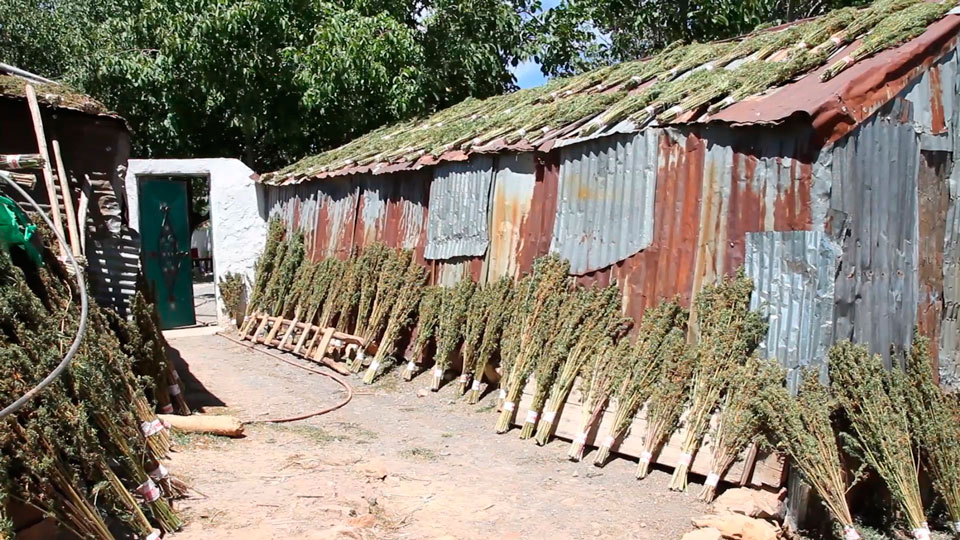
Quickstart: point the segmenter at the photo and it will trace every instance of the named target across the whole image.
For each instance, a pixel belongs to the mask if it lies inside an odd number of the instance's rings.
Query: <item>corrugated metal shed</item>
[[[494,174],[494,158],[490,156],[478,156],[468,162],[444,164],[436,167],[433,181],[430,187],[430,206],[435,210],[428,216],[427,229],[427,242],[424,256],[428,259],[444,259],[485,255],[489,242],[489,224],[488,211],[490,190]]]
[[[648,247],[653,239],[654,200],[657,178],[659,130],[648,129],[638,134],[618,135],[561,148],[560,177],[557,214],[551,246],[551,251],[570,261],[572,274],[581,275],[610,266]]]

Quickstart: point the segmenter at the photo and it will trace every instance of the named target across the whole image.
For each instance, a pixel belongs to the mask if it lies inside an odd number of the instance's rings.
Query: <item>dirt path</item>
[[[204,494],[178,503],[189,525],[175,539],[345,538],[448,539],[675,539],[690,528],[690,518],[704,513],[705,508],[695,500],[696,485],[683,495],[667,491],[668,473],[657,471],[640,483],[633,478],[634,462],[618,458],[602,469],[592,466],[590,458],[580,464],[566,461],[567,442],[557,440],[543,448],[518,438],[518,431],[496,435],[492,393],[475,407],[457,399],[454,384],[418,399],[417,390],[426,386],[428,376],[404,384],[394,372],[372,387],[361,387],[351,404],[333,413],[293,424],[250,424],[245,439],[229,440],[203,436],[177,437],[181,450],[174,455],[170,469]],[[213,335],[171,339],[187,366],[188,401],[203,404],[208,412],[225,411],[247,421],[300,414],[337,402],[344,394],[333,380],[297,369]]]

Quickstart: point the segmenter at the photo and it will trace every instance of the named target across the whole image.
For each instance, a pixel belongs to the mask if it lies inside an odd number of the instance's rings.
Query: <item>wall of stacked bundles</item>
[[[747,408],[781,449],[843,528],[875,501],[848,503],[847,491],[854,477],[846,456],[856,456],[870,467],[868,487],[888,485],[901,527],[922,532],[933,501],[920,498],[916,469],[918,462],[930,470],[953,523],[960,514],[946,472],[959,463],[930,433],[927,422],[956,423],[956,406],[934,386],[958,387],[956,302],[960,275],[954,156],[959,112],[955,39],[909,77],[898,94],[873,106],[854,129],[826,144],[799,118],[774,126],[679,125],[604,136],[535,152],[519,144],[494,154],[465,154],[416,170],[345,175],[273,185],[271,175],[264,176],[269,213],[284,223],[272,233],[296,245],[297,257],[342,271],[357,267],[371,249],[396,248],[425,269],[424,290],[415,320],[383,353],[347,357],[355,370],[366,365],[369,381],[383,372],[385,358],[415,363],[402,369],[406,377],[426,369],[435,379],[464,374],[460,390],[497,379],[483,364],[501,364],[502,414],[517,414],[514,401],[523,390],[539,395],[540,417],[499,419],[498,431],[515,421],[540,441],[537,431],[564,394],[580,405],[588,427],[593,409],[629,400],[626,425],[639,405],[666,419],[668,434],[678,426],[670,403],[712,412],[744,401],[729,391],[751,377],[730,374],[752,356],[776,360],[786,371],[786,386],[763,384],[758,404]],[[605,296],[634,325],[629,340],[615,340],[625,329],[611,322],[599,358],[633,358],[632,368],[590,363],[569,367],[566,360],[545,366],[546,355],[528,353],[529,343],[577,351],[577,344],[554,343],[562,333],[529,315],[590,305],[539,296],[541,282],[559,294]],[[354,287],[347,311],[342,301],[297,303],[269,306],[253,301],[253,310],[335,326],[348,333],[367,323],[360,311],[374,293]],[[703,437],[724,439],[698,415],[702,423],[684,422],[683,453],[695,452]],[[506,305],[504,288],[534,304],[511,305],[507,314],[484,312],[485,328],[476,330],[474,305]],[[681,346],[663,337],[681,331],[694,360],[674,365],[651,353]],[[628,428],[620,425],[611,443],[593,431],[586,438],[601,460]],[[710,364],[704,360],[720,356],[718,380],[738,383],[698,388]],[[731,341],[711,337],[741,327],[736,347],[718,355],[705,350]],[[715,326],[708,315],[718,299],[727,298],[727,319]],[[810,381],[845,380],[844,393],[828,394]],[[897,363],[916,367],[909,382],[896,371],[872,370]],[[689,459],[680,457],[672,486],[683,488]],[[714,475],[725,465],[724,453],[711,450],[706,458]],[[589,382],[565,391],[566,367]],[[484,352],[484,336],[500,326],[491,357]],[[669,383],[650,386],[643,373],[657,381],[689,381],[671,391]],[[554,384],[530,384],[543,373],[555,373]],[[570,456],[579,457],[585,441],[576,436]],[[562,94],[564,82],[534,92]],[[943,439],[956,440],[956,427],[942,428]],[[447,338],[444,324],[464,329]],[[581,287],[571,293],[561,273]],[[556,324],[583,316],[564,312]],[[840,446],[836,430],[853,434]],[[887,419],[883,427],[868,423],[877,417]],[[791,501],[801,500],[799,490],[790,489]],[[270,289],[265,273],[260,294]],[[884,414],[864,414],[872,405]],[[726,276],[719,294],[713,285]],[[825,425],[825,431],[798,428]]]
[[[158,329],[153,308],[138,294],[132,303],[133,316],[129,321],[91,301],[86,334],[68,370],[18,412],[3,419],[0,425],[0,525],[0,538],[12,538],[15,533],[34,527],[56,527],[84,538],[113,539],[136,533],[141,538],[159,538],[160,533],[178,530],[181,524],[169,501],[184,494],[186,486],[169,474],[161,461],[167,457],[171,442],[169,431],[158,419],[154,408],[186,410],[178,382],[167,364],[163,339]],[[0,249],[0,400],[7,405],[26,393],[56,367],[78,328],[80,305],[76,283],[48,246],[43,251],[43,264],[38,266],[16,247]],[[42,237],[48,240],[53,236],[44,231]]]

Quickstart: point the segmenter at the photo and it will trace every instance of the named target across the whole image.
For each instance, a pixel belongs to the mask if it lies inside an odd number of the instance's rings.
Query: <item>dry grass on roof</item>
[[[63,85],[39,83],[26,80],[17,76],[0,74],[0,96],[25,97],[25,84],[30,84],[34,87],[39,102],[48,106],[74,109],[91,114],[109,114],[108,109],[101,103],[90,97]]]
[[[860,60],[917,37],[955,5],[953,1],[933,2],[925,0],[878,0],[864,8],[845,8],[785,27],[762,30],[731,41],[706,43],[672,44],[650,58],[605,67],[570,78],[555,79],[542,86],[484,99],[468,99],[429,117],[415,119],[375,130],[342,146],[302,160],[275,173],[264,174],[261,180],[274,183],[297,177],[310,177],[351,167],[412,162],[426,155],[438,157],[449,151],[471,151],[496,142],[509,145],[524,143],[534,146],[555,137],[587,136],[629,120],[637,130],[651,123],[670,124],[686,113],[702,111],[712,114],[739,101],[766,92],[826,65],[834,54],[858,40],[863,40],[850,54],[832,64],[820,77],[827,81]]]

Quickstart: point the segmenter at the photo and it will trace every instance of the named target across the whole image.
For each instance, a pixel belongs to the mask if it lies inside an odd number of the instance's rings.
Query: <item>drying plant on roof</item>
[[[555,421],[562,410],[579,374],[584,366],[599,353],[601,345],[611,337],[620,335],[625,320],[621,314],[621,293],[615,285],[603,288],[578,289],[575,293],[577,299],[573,301],[583,309],[581,325],[570,332],[571,337],[575,337],[575,341],[567,352],[559,369],[555,384],[551,387],[544,414],[537,427],[536,441],[539,446],[549,442],[555,428]]]
[[[410,381],[417,370],[417,364],[422,362],[428,348],[434,340],[442,299],[444,292],[441,287],[431,286],[424,289],[418,312],[417,333],[411,357],[404,369],[403,378]]]
[[[512,334],[509,347],[503,348],[503,353],[510,356],[508,364],[510,372],[504,372],[500,388],[506,392],[496,427],[498,434],[509,430],[525,385],[552,335],[568,284],[569,262],[555,255],[547,255],[535,260],[531,274],[518,284],[510,327],[504,331]]]
[[[859,539],[850,510],[846,495],[853,482],[848,476],[841,455],[832,419],[837,403],[826,387],[821,384],[816,371],[809,371],[802,375],[799,393],[795,398],[783,385],[768,385],[760,390],[758,408],[770,443],[789,457],[791,462],[814,491],[835,520],[842,526],[844,538]],[[763,369],[771,369],[782,379],[785,372],[772,362],[768,362]]]
[[[511,312],[513,289],[513,280],[509,277],[505,276],[492,283],[488,283],[485,287],[485,294],[487,298],[485,316],[485,321],[474,367],[473,380],[468,398],[469,404],[476,404],[479,400],[481,393],[480,384],[492,359],[499,352],[503,329]]]
[[[861,43],[852,53],[837,61],[821,74],[821,80],[828,81],[858,61],[885,49],[899,45],[916,37],[923,33],[930,23],[940,18],[956,5],[951,2],[944,1],[934,3],[916,0],[902,0],[898,4],[909,4],[906,8],[893,12],[884,13],[863,39]],[[882,3],[877,3],[870,9],[875,10]],[[851,32],[846,37],[856,38]]]
[[[460,281],[455,287],[444,289],[442,295],[439,310],[436,331],[436,350],[434,358],[435,362],[431,382],[431,390],[436,391],[440,388],[444,374],[450,367],[453,360],[452,356],[462,342],[463,336],[463,326],[466,318],[470,300],[474,293],[477,285],[467,278]]]
[[[534,368],[534,376],[535,388],[521,432],[521,440],[533,437],[541,413],[562,367],[578,337],[586,312],[585,298],[578,290],[558,291],[560,306],[558,316],[544,350],[536,361]]]
[[[723,399],[719,414],[718,423],[713,431],[710,445],[712,450],[710,470],[698,498],[703,501],[710,502],[715,498],[718,482],[735,462],[739,455],[751,445],[757,443],[761,430],[761,418],[758,412],[758,400],[765,387],[783,385],[780,370],[768,369],[769,361],[761,360],[754,357],[748,360],[731,379],[730,385]]]
[[[909,379],[908,392],[912,432],[920,448],[935,488],[942,498],[955,532],[960,534],[960,425],[957,414],[956,401],[948,398],[933,380],[935,366],[929,350],[929,339],[915,332],[911,350],[907,360],[906,371]]]
[[[681,455],[671,479],[670,490],[685,491],[689,466],[709,426],[710,420],[738,367],[744,363],[766,333],[766,325],[760,315],[750,311],[749,305],[754,283],[741,272],[737,276],[724,278],[719,283],[706,286],[698,294],[696,300],[697,315],[700,326],[700,334],[696,349],[697,360],[691,389],[690,408],[683,424],[684,436],[681,448]]]
[[[906,375],[898,369],[886,370],[880,357],[869,354],[864,347],[842,341],[830,349],[829,356],[831,387],[850,422],[851,433],[843,435],[848,447],[880,476],[887,486],[893,499],[901,509],[909,527],[916,538],[929,538],[918,478],[918,459],[913,447],[910,426]]]
[[[651,392],[646,414],[646,429],[643,439],[643,446],[635,476],[641,479],[646,477],[649,473],[651,463],[664,444],[679,426],[680,417],[687,403],[687,396],[695,363],[695,356],[687,349],[686,338],[678,329],[674,329],[664,340],[659,352],[662,357],[660,375]]]
[[[364,377],[364,382],[368,384],[372,383],[378,374],[383,363],[397,354],[399,345],[414,321],[416,311],[423,293],[423,284],[426,278],[426,270],[410,257],[400,285],[400,289],[393,304],[383,336],[376,353]]]

